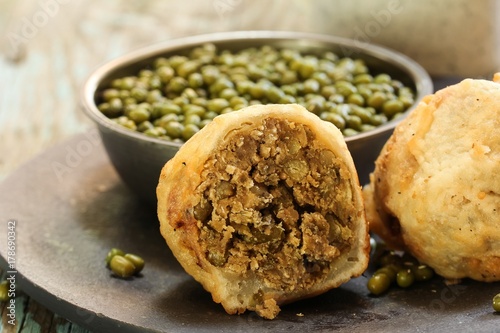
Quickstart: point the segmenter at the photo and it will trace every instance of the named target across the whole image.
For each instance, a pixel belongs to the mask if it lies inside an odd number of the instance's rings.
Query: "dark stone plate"
[[[15,221],[16,250],[15,255],[18,287],[51,310],[70,320],[97,332],[290,332],[294,331],[309,332],[390,332],[425,332],[434,331],[489,332],[498,331],[500,317],[492,312],[492,296],[500,292],[500,283],[481,283],[466,281],[458,285],[446,286],[440,278],[403,290],[395,288],[381,297],[371,297],[366,289],[366,277],[357,278],[337,289],[311,299],[284,306],[278,317],[272,321],[262,319],[253,313],[232,316],[225,313],[221,306],[213,302],[210,295],[183,270],[173,257],[159,233],[155,209],[142,204],[122,183],[111,166],[99,140],[94,136],[95,132],[89,132],[77,136],[49,150],[23,166],[4,181],[0,188],[0,249],[2,267],[7,268],[7,247],[6,243],[9,221]],[[147,263],[142,275],[129,280],[114,279],[104,264],[104,258],[112,246],[143,256]]]

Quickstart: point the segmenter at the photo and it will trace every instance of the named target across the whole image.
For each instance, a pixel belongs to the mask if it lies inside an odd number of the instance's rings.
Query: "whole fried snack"
[[[437,273],[448,279],[470,278],[481,281],[500,281],[500,74],[495,74],[494,81],[466,79],[426,97],[408,117],[398,125],[377,159],[375,169],[370,178],[370,184],[364,188],[366,212],[371,231],[377,234],[393,247],[406,249],[420,261],[434,268]]]
[[[282,304],[323,293],[363,273],[368,264],[369,240],[361,190],[353,162],[340,131],[331,124],[323,121],[299,105],[257,105],[217,117],[187,142],[162,170],[157,190],[160,230],[173,253],[185,270],[196,279],[230,315],[251,310],[268,319],[276,318]]]

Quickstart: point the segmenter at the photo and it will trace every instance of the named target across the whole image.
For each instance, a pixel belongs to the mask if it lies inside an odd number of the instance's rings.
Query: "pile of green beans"
[[[205,44],[191,50],[188,55],[176,55],[156,58],[152,65],[139,71],[136,75],[117,78],[97,92],[97,108],[114,122],[132,130],[154,137],[176,142],[185,142],[218,115],[238,110],[249,105],[276,103],[281,104],[298,103],[324,120],[332,123],[340,129],[345,137],[371,130],[399,116],[414,103],[414,91],[388,74],[371,72],[363,60],[346,57],[340,57],[332,52],[326,51],[319,55],[307,54],[291,49],[280,49],[269,46],[243,49],[239,51],[219,50],[212,44]]]
[[[127,253],[117,248],[112,248],[108,253],[105,260],[107,267],[117,276],[121,278],[129,278],[140,273],[144,267],[145,263],[143,259],[135,254]]]
[[[402,288],[407,288],[417,282],[430,280],[434,275],[433,269],[427,265],[421,264],[413,257],[406,253],[400,254],[393,251],[384,251],[377,263],[379,267],[369,279],[367,283],[368,290],[374,295],[380,295],[389,290],[392,285],[396,285]]]

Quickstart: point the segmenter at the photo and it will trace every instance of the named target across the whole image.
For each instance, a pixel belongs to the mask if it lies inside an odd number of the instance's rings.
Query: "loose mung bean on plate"
[[[348,136],[371,130],[399,116],[414,103],[414,91],[386,73],[374,74],[361,59],[341,58],[332,52],[326,51],[320,55],[305,54],[293,49],[279,49],[269,46],[250,48],[235,52],[220,50],[213,44],[205,44],[192,50],[188,56],[176,55],[156,58],[152,65],[139,71],[136,75],[114,79],[109,85],[98,92],[98,108],[106,116],[118,124],[146,135],[176,142],[184,142],[218,115],[235,111],[252,104],[285,103],[298,103],[324,120],[332,123]]]

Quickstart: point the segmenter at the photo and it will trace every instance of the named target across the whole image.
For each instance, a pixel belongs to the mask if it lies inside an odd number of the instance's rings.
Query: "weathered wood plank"
[[[20,332],[23,333],[46,333],[50,332],[50,328],[53,320],[54,314],[42,306],[37,302],[32,299],[29,299],[26,310],[25,315]]]
[[[50,333],[71,333],[71,328],[73,324],[65,319],[57,315],[54,315],[53,318],[50,328]]]

